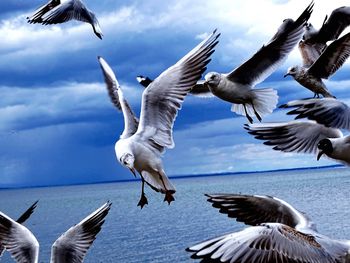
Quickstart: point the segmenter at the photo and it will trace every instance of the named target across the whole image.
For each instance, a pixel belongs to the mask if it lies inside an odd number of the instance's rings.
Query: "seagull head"
[[[130,153],[126,153],[122,155],[119,161],[120,161],[121,164],[127,168],[132,172],[134,176],[136,176],[136,172],[134,166],[135,157]]]
[[[288,76],[294,76],[299,72],[299,68],[298,66],[295,66],[288,68],[287,72],[284,76],[284,78]]]
[[[205,83],[206,83],[212,86],[218,86],[221,79],[221,74],[216,72],[210,72],[205,75]]]
[[[305,31],[303,37],[301,38],[305,41],[311,38],[317,34],[318,33],[317,31],[311,23],[307,23],[305,26]]]
[[[328,139],[322,139],[318,144],[317,146],[319,150],[318,157],[317,155],[317,160],[319,160],[323,154],[329,155],[330,154],[333,152],[333,147],[332,142]]]

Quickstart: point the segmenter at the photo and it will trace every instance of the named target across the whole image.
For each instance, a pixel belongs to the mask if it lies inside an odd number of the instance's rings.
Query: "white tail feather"
[[[256,111],[259,115],[262,118],[267,115],[272,113],[273,111],[276,107],[278,102],[278,98],[277,91],[269,88],[270,89],[259,89],[251,90],[252,94],[252,104],[248,103],[245,104],[247,112],[248,115],[252,117],[256,115],[253,108],[253,104]],[[246,116],[246,113],[243,104],[232,104],[231,111],[236,113],[237,114],[241,115]]]

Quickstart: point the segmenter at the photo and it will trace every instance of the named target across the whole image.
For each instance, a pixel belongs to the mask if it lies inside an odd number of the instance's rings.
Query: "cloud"
[[[126,96],[138,116],[142,89],[135,81],[135,76],[142,74],[154,78],[188,52],[204,37],[217,27],[222,34],[208,69],[227,73],[254,54],[263,44],[268,42],[284,19],[288,17],[297,18],[308,3],[301,0],[282,1],[224,0],[219,1],[183,0],[122,1],[116,0],[86,1],[87,6],[96,13],[105,36],[102,42],[94,35],[90,25],[75,21],[53,26],[27,25],[25,17],[45,1],[39,0],[28,1],[10,0],[1,9],[0,33],[3,37],[0,52],[1,99],[0,104],[0,142],[1,146],[0,171],[6,184],[42,184],[112,180],[122,178],[131,178],[127,170],[123,169],[115,160],[113,146],[123,128],[123,116],[114,109],[108,98],[96,57],[101,54],[114,69]],[[326,161],[316,162],[314,156],[277,153],[245,133],[242,127],[246,120],[230,112],[230,104],[215,98],[205,100],[189,96],[186,100],[175,124],[175,136],[176,148],[167,152],[164,161],[166,172],[171,175],[231,171],[258,170],[326,164]],[[258,87],[272,87],[278,90],[281,104],[289,100],[314,96],[309,91],[303,88],[293,80],[282,77],[287,67],[301,62],[299,53],[296,49],[283,66]],[[349,62],[326,83],[339,99],[349,100],[347,89],[349,83],[347,72],[349,68]],[[349,4],[345,0],[317,2],[311,20],[317,28],[322,24],[324,16],[338,6]],[[282,110],[278,110],[273,114],[267,117],[265,121],[279,121],[293,119]]]

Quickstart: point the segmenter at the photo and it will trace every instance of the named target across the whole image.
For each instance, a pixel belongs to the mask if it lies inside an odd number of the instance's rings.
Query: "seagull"
[[[304,214],[283,200],[270,196],[228,194],[216,194],[212,195],[207,195],[209,202],[222,213],[234,218],[238,221],[250,226],[241,231],[224,235],[187,248],[187,251],[192,252],[192,258],[197,259],[201,259],[201,262],[212,262],[249,263],[253,262],[270,263],[274,262],[313,263],[327,263],[348,262],[350,254],[350,241],[336,240],[323,235],[319,234],[313,222]]]
[[[219,34],[215,31],[174,65],[167,69],[154,80],[144,91],[142,97],[140,120],[138,120],[125,99],[121,89],[113,71],[104,59],[100,57],[98,58],[112,102],[117,108],[123,112],[125,126],[124,131],[115,145],[115,151],[117,159],[122,165],[127,168],[136,176],[136,170],[140,175],[142,182],[141,197],[138,205],[142,208],[149,203],[144,193],[144,186],[145,182],[154,190],[165,195],[164,201],[166,201],[170,204],[174,199],[175,188],[167,177],[164,170],[161,157],[166,148],[173,148],[174,146],[172,131],[175,119],[185,97],[190,90],[206,69],[206,65],[210,62],[210,56],[214,51],[214,47],[217,46]]]
[[[102,206],[83,220],[78,224],[70,228],[55,241],[52,247],[50,263],[57,263],[72,262],[79,263],[83,262],[85,255],[100,231],[106,217],[112,204],[108,202]],[[37,240],[30,230],[15,221],[0,211],[0,243],[8,250],[15,261],[19,263],[38,263],[39,249],[39,244]]]
[[[32,214],[37,206],[38,201],[36,201],[18,218],[16,222],[19,224],[23,224]],[[0,241],[0,259],[3,254],[5,250],[5,247],[2,246]]]
[[[340,35],[350,24],[350,6],[344,6],[333,10],[329,18],[326,16],[323,23],[322,27],[318,30],[315,29],[311,23],[308,23],[305,28],[305,32],[303,36],[303,42],[308,45],[314,48],[317,52],[321,52],[327,45],[327,42],[330,41],[337,40]]]
[[[309,153],[316,154],[318,151],[317,158],[318,161],[324,153],[328,157],[346,165],[350,167],[350,136],[344,136],[342,132],[339,128],[343,128],[339,120],[345,121],[345,114],[337,114],[341,111],[339,107],[331,108],[336,105],[345,106],[336,100],[329,98],[324,99],[313,99],[302,101],[294,101],[280,107],[290,107],[299,105],[298,103],[305,103],[305,113],[298,109],[287,114],[293,114],[300,111],[299,118],[304,117],[307,111],[316,114],[318,122],[312,121],[295,121],[275,123],[263,123],[259,124],[245,125],[246,130],[257,139],[264,140],[264,145],[273,146],[274,150],[285,152]],[[326,105],[323,109],[317,106],[313,108],[312,103],[322,104]],[[331,104],[324,103],[327,101],[333,102]],[[321,117],[323,121],[318,121]],[[325,126],[326,122],[330,125]],[[310,119],[316,119],[311,116]],[[332,116],[336,119],[333,118],[328,116]]]
[[[285,19],[277,32],[267,44],[262,46],[251,58],[229,73],[225,74],[224,73],[210,72],[205,75],[205,81],[201,81],[200,88],[206,93],[210,92],[214,95],[225,101],[232,103],[231,111],[246,117],[249,122],[253,123],[252,114],[260,121],[264,115],[271,113],[276,107],[278,99],[277,92],[272,89],[252,89],[255,85],[261,82],[270,75],[282,64],[294,47],[302,37],[304,31],[304,27],[312,12],[313,1],[304,11],[296,21],[289,19]],[[198,87],[193,87],[192,90],[196,91]]]
[[[345,62],[350,55],[350,32],[342,37],[332,42],[318,57],[316,53],[311,52],[309,46],[302,42],[300,42],[299,47],[303,60],[303,66],[296,66],[290,67],[284,77],[291,76],[299,83],[308,89],[314,92],[314,96],[319,98],[320,94],[324,97],[334,97],[328,90],[322,79],[327,79],[337,71]]]
[[[73,19],[91,24],[94,32],[98,38],[102,39],[103,35],[98,21],[94,13],[87,9],[87,8],[81,0],[50,0],[48,3],[38,8],[32,16],[27,17],[28,23],[32,24],[35,23],[40,23],[44,25],[53,24],[63,23]]]

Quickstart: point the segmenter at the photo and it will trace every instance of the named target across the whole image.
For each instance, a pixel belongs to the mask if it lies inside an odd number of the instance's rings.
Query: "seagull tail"
[[[247,116],[248,120],[252,120],[250,116],[255,116],[260,122],[263,117],[273,112],[273,110],[277,107],[278,99],[277,91],[273,89],[269,88],[267,89],[259,89],[251,90],[251,103],[241,104],[233,104],[231,110],[232,111],[240,115]]]

